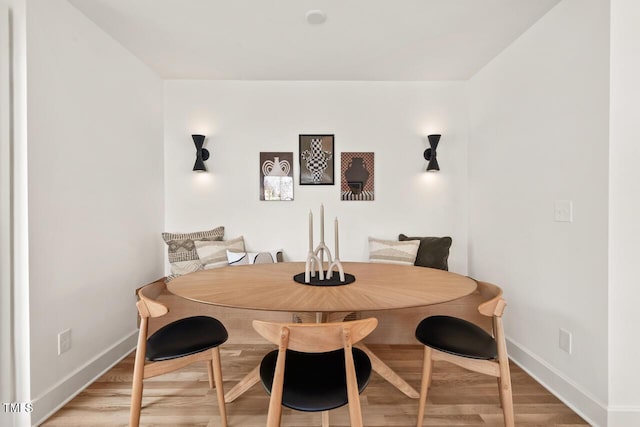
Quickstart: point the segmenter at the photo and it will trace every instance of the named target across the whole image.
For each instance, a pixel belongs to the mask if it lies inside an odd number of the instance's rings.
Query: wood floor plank
[[[504,425],[495,378],[469,372],[445,362],[436,362],[425,413],[424,426],[490,427]],[[204,363],[192,365],[178,371],[146,380],[143,394],[141,426],[163,426],[218,427],[220,423],[215,391],[208,387],[207,369]],[[96,381],[41,425],[48,427],[126,426],[128,421],[133,363],[133,353]],[[530,427],[581,427],[590,425],[512,362],[511,369],[516,425]],[[418,401],[407,397],[375,373],[361,398],[364,425],[372,427],[415,427]],[[220,348],[225,390],[229,389],[258,364],[264,354],[274,348],[269,345],[227,345]],[[414,388],[420,388],[422,347],[417,345],[370,345],[371,349]],[[269,398],[261,385],[256,385],[227,407],[229,426],[248,427],[261,427],[265,425]],[[301,413],[284,408],[281,426],[292,427],[321,426],[321,413]],[[344,407],[330,412],[331,427],[349,427],[348,409]]]

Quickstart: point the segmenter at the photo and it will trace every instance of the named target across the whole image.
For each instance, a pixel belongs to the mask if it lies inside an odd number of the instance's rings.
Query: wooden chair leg
[[[145,361],[143,352],[137,350],[135,359],[132,386],[132,391],[129,427],[138,427],[139,425],[141,409],[143,388],[143,383],[144,365]]]
[[[271,390],[271,396],[269,402],[266,427],[280,427],[282,414],[282,402],[284,383],[284,378],[287,344],[288,346],[289,330],[286,328],[282,328],[281,333],[278,352]]]
[[[363,427],[363,422],[361,408],[360,404],[359,395],[353,398],[352,398],[349,404],[350,426],[353,427]]]
[[[208,360],[210,361],[206,361],[207,365],[208,374],[209,386],[212,390],[214,387],[214,381],[213,364],[213,360]]]
[[[508,358],[503,359],[505,360],[500,360],[500,375],[499,381],[501,400],[504,417],[505,427],[515,427],[515,422],[514,411],[510,375]]]
[[[329,411],[323,411],[322,414],[322,427],[329,427]]]
[[[425,346],[424,351],[423,368],[418,412],[417,427],[422,427],[427,397],[427,392],[431,382],[432,366],[433,365],[431,348]]]
[[[266,427],[280,427],[281,423],[282,410],[282,406],[276,406],[278,400],[272,393],[269,403],[270,403],[267,416],[267,422]]]
[[[500,379],[499,380],[501,400],[504,417],[505,427],[514,427],[515,422],[510,373],[508,356],[502,321],[501,317],[494,317],[494,325],[495,339],[497,344]]]
[[[224,395],[223,382],[219,349],[219,347],[212,348],[212,360],[210,366],[212,366],[213,374],[214,379],[215,383],[216,392],[220,415],[221,423],[221,427],[227,427],[227,418],[225,400]]]
[[[496,379],[498,387],[499,393],[499,403],[501,408],[503,408],[503,401],[504,397],[503,396],[503,392],[501,383],[501,379],[502,378],[498,377]]]

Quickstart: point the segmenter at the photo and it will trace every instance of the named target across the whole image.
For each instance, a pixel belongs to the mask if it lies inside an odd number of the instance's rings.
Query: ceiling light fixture
[[[326,21],[327,17],[325,13],[323,11],[319,10],[309,10],[306,14],[306,19],[309,24],[314,25],[318,25],[322,24]]]

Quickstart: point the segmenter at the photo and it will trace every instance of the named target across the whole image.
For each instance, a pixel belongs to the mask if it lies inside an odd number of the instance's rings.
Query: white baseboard
[[[33,426],[37,426],[42,423],[98,378],[109,370],[135,349],[137,342],[138,330],[135,330],[94,358],[73,372],[43,393],[43,394],[33,399],[33,407],[32,418]]]
[[[608,424],[608,415],[607,406],[572,381],[559,371],[516,342],[507,338],[508,353],[511,360],[519,366],[591,425],[597,427],[628,427],[634,425],[640,425],[640,423],[622,424]]]
[[[610,406],[609,408],[608,427],[619,427],[640,426],[640,407],[636,406]]]

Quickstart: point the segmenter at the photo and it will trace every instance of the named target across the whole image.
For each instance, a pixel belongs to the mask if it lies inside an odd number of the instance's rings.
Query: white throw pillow
[[[227,256],[226,254],[227,250],[238,251],[244,251],[245,249],[243,236],[237,238],[224,241],[195,241],[196,249],[200,260],[204,269],[210,269],[223,267],[228,265]]]
[[[235,266],[240,265],[259,264],[278,263],[278,255],[282,256],[282,249],[262,252],[238,252],[227,250],[227,258],[229,265]]]
[[[420,241],[418,240],[401,241],[385,240],[369,237],[369,261],[373,263],[385,263],[405,265],[414,265],[415,262]]]

